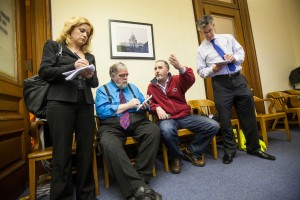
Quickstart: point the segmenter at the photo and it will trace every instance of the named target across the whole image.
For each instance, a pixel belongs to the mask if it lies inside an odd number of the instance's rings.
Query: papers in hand
[[[88,66],[77,69],[62,73],[63,75],[68,76],[64,79],[68,80],[72,80],[73,79],[79,74],[83,71],[87,70],[88,71],[93,72],[95,71],[95,67],[92,63],[91,65],[88,65]]]
[[[141,104],[137,107],[136,111],[140,110],[141,106],[142,108],[143,103],[149,101],[152,97],[152,95],[151,95],[146,99],[144,100],[142,104]]]
[[[232,62],[228,60],[222,60],[224,61],[213,62],[209,64],[220,64],[224,65]]]

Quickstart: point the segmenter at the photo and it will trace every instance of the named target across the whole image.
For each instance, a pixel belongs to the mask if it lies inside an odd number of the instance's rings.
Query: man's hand
[[[140,103],[139,99],[135,98],[132,98],[129,102],[122,104],[120,104],[116,112],[116,114],[123,113],[123,112],[133,108],[136,108]]]
[[[178,60],[174,54],[171,54],[169,58],[169,62],[174,66],[174,68],[180,71],[183,70],[184,67],[180,64]]]
[[[128,102],[129,106],[129,109],[134,108],[136,108],[140,103],[139,99],[135,98],[133,98]]]
[[[224,54],[224,59],[227,60],[232,61],[230,62],[235,62],[235,60],[234,56],[230,54],[226,54],[225,56]]]
[[[138,105],[137,110],[143,109],[147,109],[150,105],[151,104],[151,100],[150,100],[152,96],[151,94],[151,96],[147,95],[146,100],[145,98],[144,102],[141,103],[143,104]]]
[[[218,72],[225,66],[227,65],[221,64],[214,64],[212,67],[212,69],[214,73]]]
[[[160,120],[164,120],[169,119],[169,115],[160,107],[158,107],[156,108],[156,112],[158,116],[158,117]]]

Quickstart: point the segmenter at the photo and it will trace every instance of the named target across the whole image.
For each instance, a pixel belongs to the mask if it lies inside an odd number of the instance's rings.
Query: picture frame
[[[154,42],[153,35],[153,29],[152,24],[136,22],[124,21],[118,20],[114,20],[110,19],[109,21],[110,39],[111,59],[145,59],[154,60],[155,58]]]

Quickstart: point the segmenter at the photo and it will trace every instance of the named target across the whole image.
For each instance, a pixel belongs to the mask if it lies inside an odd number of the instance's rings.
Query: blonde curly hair
[[[69,45],[72,43],[71,38],[71,33],[74,29],[74,28],[79,26],[83,24],[88,24],[86,25],[90,26],[91,30],[89,34],[87,42],[82,47],[83,54],[84,53],[90,53],[91,51],[91,41],[94,31],[93,25],[87,19],[83,17],[77,16],[78,17],[73,17],[65,22],[64,26],[59,36],[56,40],[57,42],[64,43],[67,45]]]

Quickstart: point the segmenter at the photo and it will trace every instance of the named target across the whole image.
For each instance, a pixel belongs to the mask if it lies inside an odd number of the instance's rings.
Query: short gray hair
[[[128,69],[127,68],[125,64],[121,62],[118,62],[114,64],[109,68],[109,74],[111,77],[115,77],[119,68],[124,68]]]
[[[169,66],[168,62],[164,60],[157,60],[155,63],[155,64],[159,62],[163,62],[168,70],[169,70],[170,67]]]
[[[214,20],[212,16],[210,15],[205,15],[203,16],[197,21],[196,26],[197,24],[197,29],[200,30],[204,28],[209,25],[213,25],[214,24]]]

